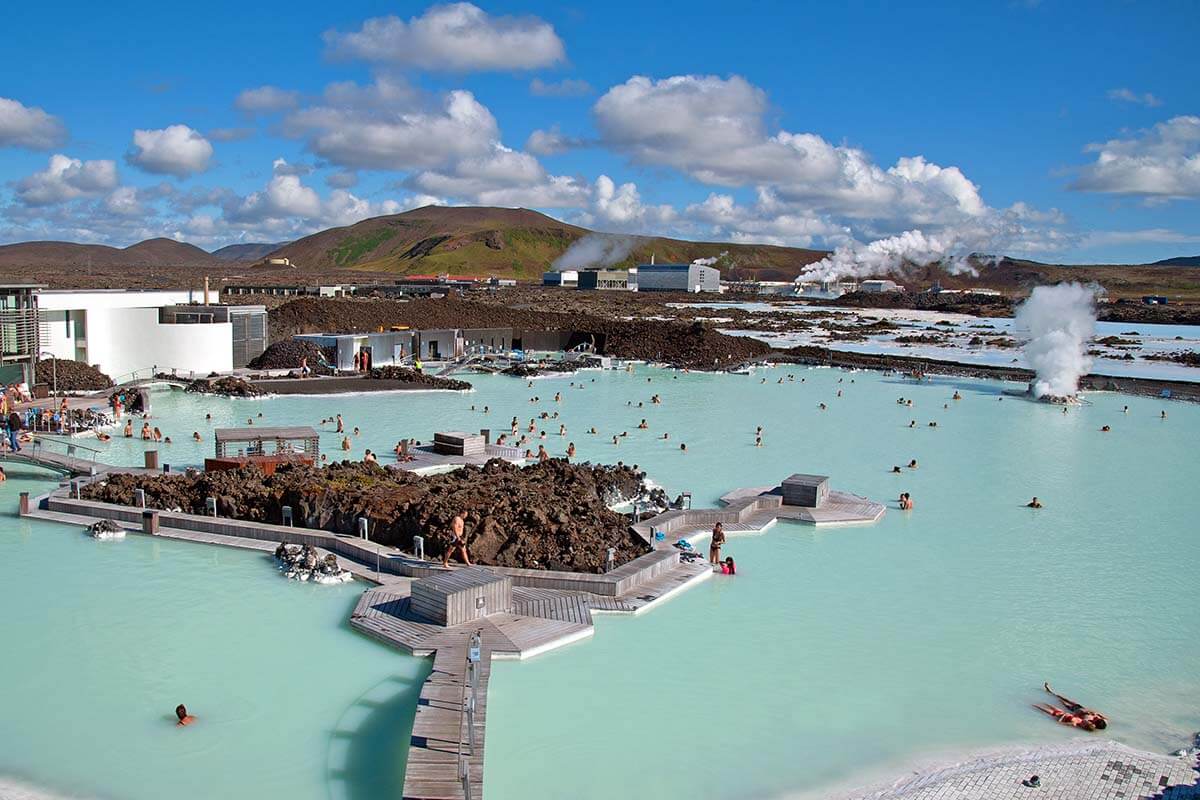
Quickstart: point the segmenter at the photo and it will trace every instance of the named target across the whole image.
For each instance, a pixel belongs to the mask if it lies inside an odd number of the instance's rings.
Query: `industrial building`
[[[658,264],[652,263],[637,266],[637,291],[674,291],[698,293],[703,292],[713,292],[717,293],[721,292],[720,271],[712,267],[696,264]]]
[[[870,279],[862,281],[859,285],[859,291],[866,293],[877,293],[904,292],[904,286],[898,284],[893,281],[885,279]]]
[[[543,286],[555,286],[567,288],[574,288],[578,287],[579,279],[579,271],[575,270],[567,270],[557,271],[554,270],[543,273],[542,282]]]
[[[636,280],[636,272],[632,275],[630,271],[614,269],[587,269],[579,272],[577,288],[583,290],[605,290],[636,291],[638,287]]]

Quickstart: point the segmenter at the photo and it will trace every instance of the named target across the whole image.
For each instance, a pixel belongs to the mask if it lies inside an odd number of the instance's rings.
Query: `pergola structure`
[[[212,471],[234,469],[251,464],[259,466],[265,474],[272,474],[279,465],[285,463],[300,463],[313,465],[319,457],[319,434],[314,428],[306,426],[290,427],[260,427],[224,428],[215,430],[215,458],[205,459],[205,471]]]

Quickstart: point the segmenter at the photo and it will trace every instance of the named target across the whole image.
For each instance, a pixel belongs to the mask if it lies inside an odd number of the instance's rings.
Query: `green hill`
[[[350,226],[325,230],[290,243],[269,254],[273,257],[285,257],[301,271],[341,269],[402,274],[442,274],[536,279],[575,242],[593,232],[527,209],[428,206],[400,214],[367,219]],[[697,258],[715,258],[726,277],[755,277],[766,280],[793,278],[807,264],[822,258],[824,251],[762,245],[692,242],[656,237],[622,237],[630,240],[629,254],[615,263],[622,268],[650,261],[652,254],[658,262],[688,263]]]

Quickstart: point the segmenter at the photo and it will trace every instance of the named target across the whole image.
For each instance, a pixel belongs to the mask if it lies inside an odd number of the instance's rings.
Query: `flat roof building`
[[[543,273],[542,286],[556,286],[574,288],[578,286],[579,278],[579,271],[575,270],[553,270]]]
[[[859,285],[859,290],[864,293],[877,293],[900,292],[904,292],[904,287],[890,280],[884,279],[870,279],[862,281]]]
[[[579,272],[577,288],[583,290],[606,290],[637,291],[636,279],[632,278],[628,271],[615,269],[588,269]]]
[[[266,345],[266,309],[261,306],[231,307],[201,303],[204,292],[184,290],[41,290],[36,294],[41,324],[42,349],[55,357],[94,365],[118,382],[152,371],[172,371],[200,374],[231,371],[248,354]]]
[[[720,271],[710,266],[696,264],[652,264],[639,265],[637,269],[637,287],[639,291],[717,292],[721,292]]]

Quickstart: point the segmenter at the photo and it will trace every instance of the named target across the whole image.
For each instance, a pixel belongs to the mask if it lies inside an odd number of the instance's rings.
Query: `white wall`
[[[192,324],[159,324],[157,308],[150,308],[93,308],[88,311],[87,323],[88,361],[115,379],[127,378],[132,372],[157,366],[159,370],[168,371],[174,368],[186,375],[189,370],[203,376],[213,371],[228,371],[232,369],[232,323]]]
[[[38,293],[38,306],[41,311],[43,350],[60,359],[76,359],[75,322],[67,323],[67,311],[82,312],[85,332],[86,362],[97,366],[112,378],[120,380],[136,370],[146,370],[154,366],[168,371],[172,368],[204,374],[232,369],[232,325],[228,323],[198,324],[159,324],[160,306],[197,302],[203,299],[203,291],[156,291],[92,290],[88,291],[42,291]]]

